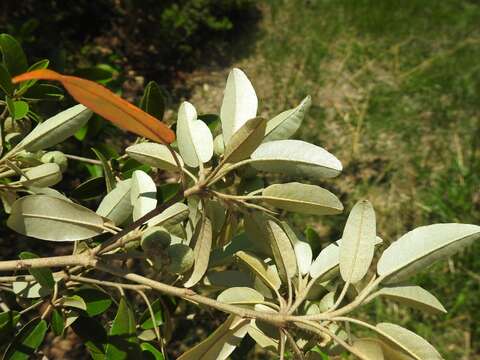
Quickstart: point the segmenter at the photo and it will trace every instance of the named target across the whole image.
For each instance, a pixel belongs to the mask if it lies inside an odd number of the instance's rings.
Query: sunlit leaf
[[[250,305],[252,308],[256,303],[260,303],[264,301],[264,296],[254,289],[249,287],[230,287],[218,295],[217,300],[224,303],[235,305]]]
[[[308,177],[314,179],[335,177],[341,172],[342,166],[339,160],[323,148],[300,140],[278,140],[261,144],[251,155],[252,160],[250,164],[255,168],[263,171],[281,173],[295,176]]]
[[[59,166],[55,163],[45,163],[29,169],[24,172],[26,176],[21,178],[19,180],[24,186],[47,187],[52,186],[58,183],[62,180],[62,174]]]
[[[251,253],[243,251],[239,251],[234,254],[239,259],[255,274],[267,285],[273,290],[277,290],[280,288],[281,282],[279,277],[272,274],[272,272],[268,271],[268,265],[258,257]]]
[[[88,239],[104,232],[104,222],[103,218],[92,211],[86,208],[76,204],[56,198],[44,195],[30,195],[19,199],[13,205],[10,217],[8,218],[7,225],[15,231],[21,234],[44,240],[59,241],[72,241]]]
[[[249,321],[232,315],[230,315],[224,323],[218,328],[209,337],[186,352],[179,357],[178,360],[226,360],[239,344],[247,332]]]
[[[197,112],[193,105],[188,102],[183,102],[178,112],[177,131],[177,141],[180,154],[187,165],[191,167],[198,167],[200,162],[204,163],[209,161],[213,155],[213,137],[209,128],[203,121],[197,119]]]
[[[181,166],[183,166],[183,160],[178,153],[177,155],[173,150],[170,151],[166,145],[148,142],[144,142],[142,143],[136,144],[129,147],[125,150],[128,155],[132,158],[144,164],[157,168],[165,170],[178,170],[177,164],[173,155],[172,156],[172,152],[174,152]]]
[[[40,150],[56,145],[72,135],[79,129],[86,124],[93,113],[83,105],[77,105],[63,111],[39,124],[24,138],[18,146],[32,152]]]
[[[12,283],[12,289],[15,294],[22,298],[31,299],[35,299],[46,296],[51,295],[52,289],[47,287],[43,287],[40,283],[32,281],[16,281]]]
[[[132,176],[132,180],[130,194],[131,203],[133,206],[133,219],[134,221],[140,218],[145,215],[149,212],[155,209],[157,204],[157,200],[156,195],[157,191],[155,183],[151,177],[145,172],[140,170],[135,170]]]
[[[247,121],[243,126],[234,133],[231,138],[224,151],[224,156],[225,162],[229,162],[234,163],[242,160],[248,158],[261,143],[264,137],[266,125],[266,120],[263,118],[257,117]]]
[[[398,325],[389,323],[379,323],[376,327],[381,331],[380,335],[387,343],[395,347],[399,347],[399,350],[408,354],[419,360],[430,359],[428,360],[443,359],[435,348],[424,339],[418,335]]]
[[[287,139],[293,136],[299,129],[303,120],[311,105],[311,97],[307,96],[297,107],[284,111],[268,121],[266,128],[265,137],[264,142]]]
[[[279,274],[282,279],[287,283],[287,278],[293,278],[297,273],[298,267],[297,269],[296,257],[290,241],[283,229],[275,222],[269,219],[266,224],[266,230],[268,234],[270,243]]]
[[[340,271],[343,281],[354,284],[361,280],[367,272],[373,259],[376,236],[376,222],[374,209],[370,202],[364,200],[356,203],[352,209],[347,220],[340,245]]]
[[[96,212],[98,214],[113,221],[115,225],[120,225],[127,220],[132,213],[133,209],[130,192],[132,185],[132,179],[129,179],[118,182],[115,188],[103,198]]]
[[[294,231],[287,222],[282,222],[282,226],[284,230],[291,242],[293,246],[296,258],[299,271],[301,275],[305,275],[309,273],[312,262],[313,255],[311,247],[309,243],[300,240]]]
[[[270,186],[263,190],[262,195],[260,199],[268,204],[278,208],[293,212],[317,215],[328,215],[341,213],[343,210],[343,205],[336,196],[327,190],[315,185],[304,184],[296,182],[291,183],[275,184]]]
[[[258,100],[254,89],[250,81],[242,70],[235,68],[228,75],[227,81],[222,104],[220,114],[222,125],[223,138],[225,145],[228,145],[231,137],[238,130],[250,119],[256,117],[258,104]]]
[[[204,275],[207,271],[212,243],[212,227],[211,222],[207,216],[203,216],[197,225],[195,232],[192,239],[194,246],[194,254],[195,258],[193,271],[189,279],[184,283],[184,287],[188,288],[194,286]]]
[[[371,360],[384,360],[385,358],[383,353],[382,348],[378,341],[374,339],[358,339],[353,342],[352,347],[357,351],[367,358]]]
[[[158,215],[149,220],[148,223],[149,226],[155,226],[160,225],[166,228],[173,226],[187,219],[190,211],[187,205],[179,202],[174,204],[166,209]]]
[[[384,287],[372,294],[368,299],[373,299],[377,297],[384,297],[412,307],[427,312],[436,313],[440,312],[445,314],[447,312],[443,306],[436,297],[426,290],[418,286],[397,286],[395,287]]]
[[[175,139],[175,135],[168,127],[157,119],[126,101],[103,86],[91,81],[76,77],[63,75],[50,70],[44,69],[42,70],[37,70],[17,76],[13,79],[13,83],[17,83],[28,80],[51,80],[61,82],[73,98],[93,111],[118,126],[127,130],[148,138],[154,141],[165,143],[172,143]]]
[[[426,268],[437,260],[448,257],[462,248],[467,246],[480,237],[480,226],[475,225],[450,223],[451,224],[434,224],[417,228],[407,233],[391,244],[383,253],[377,264],[377,271],[379,275],[386,277],[385,283],[395,283],[404,280],[413,274]]]

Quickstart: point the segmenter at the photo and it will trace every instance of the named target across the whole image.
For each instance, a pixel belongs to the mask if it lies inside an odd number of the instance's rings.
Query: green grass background
[[[325,147],[342,160],[346,170],[340,177],[324,184],[341,196],[348,210],[360,198],[369,198],[376,207],[379,233],[387,244],[414,227],[436,222],[480,223],[480,2],[457,0],[310,0],[271,0],[264,7],[260,38],[254,55],[243,61],[266,111],[273,114],[295,105],[307,94],[312,94],[314,105],[298,137]],[[432,341],[446,359],[480,359],[480,243],[449,260],[443,261],[411,280],[435,294],[450,312],[444,316],[432,316],[380,301],[361,311],[361,317],[375,321],[398,322]],[[297,225],[313,226],[323,244],[336,239],[346,219],[346,215],[329,218],[295,218]]]

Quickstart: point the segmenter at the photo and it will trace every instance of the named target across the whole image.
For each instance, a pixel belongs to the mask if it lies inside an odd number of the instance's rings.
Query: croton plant
[[[25,359],[40,353],[48,332],[64,337],[68,329],[77,334],[93,359],[167,359],[175,317],[185,318],[185,301],[200,312],[207,308],[223,314],[221,325],[202,341],[179,356],[179,360],[227,359],[248,336],[272,358],[329,359],[346,352],[361,359],[442,359],[431,343],[406,328],[390,323],[373,324],[357,317],[354,311],[380,297],[405,306],[441,314],[447,311],[429,291],[408,282],[411,276],[436,261],[449,256],[480,236],[480,226],[456,223],[436,224],[416,228],[386,245],[377,234],[375,211],[369,200],[360,200],[350,210],[341,239],[334,239],[314,257],[310,243],[287,221],[289,213],[314,215],[315,222],[344,211],[343,205],[335,195],[319,185],[341,174],[342,164],[335,156],[319,146],[293,138],[312,102],[308,96],[296,106],[269,119],[257,116],[258,99],[251,83],[243,71],[234,68],[228,76],[219,115],[199,115],[194,105],[185,100],[178,109],[175,132],[162,121],[164,104],[158,84],[150,82],[137,108],[96,82],[48,70],[48,59],[29,66],[22,49],[13,37],[0,34],[1,136],[0,191],[6,221],[3,233],[27,245],[42,241],[71,244],[70,255],[56,256],[46,253],[20,252],[17,258],[0,262],[0,343],[5,359]],[[93,113],[140,137],[119,156],[97,153],[98,160],[65,154],[56,146],[85,128]],[[71,161],[85,162],[100,173],[71,191],[75,194],[94,191],[93,202],[54,189]],[[34,111],[36,103],[62,97],[60,83],[78,104],[45,120]],[[264,173],[278,174],[265,180]]]

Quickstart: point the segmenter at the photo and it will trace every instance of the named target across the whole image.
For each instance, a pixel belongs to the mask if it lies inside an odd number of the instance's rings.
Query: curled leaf
[[[188,102],[183,102],[180,107],[178,114],[177,131],[177,137],[178,147],[181,155],[187,165],[193,167],[198,167],[200,162],[204,163],[209,161],[213,155],[213,137],[209,128],[202,120],[197,119],[197,114],[196,110],[192,104]]]
[[[220,113],[223,137],[225,145],[228,145],[231,137],[238,130],[250,119],[254,118],[256,116],[258,104],[258,100],[254,89],[251,83],[243,71],[235,67],[228,75],[225,91]]]

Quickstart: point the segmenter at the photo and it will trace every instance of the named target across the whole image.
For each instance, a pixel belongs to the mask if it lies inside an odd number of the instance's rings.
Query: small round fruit
[[[48,151],[50,152],[46,152],[41,158],[42,163],[55,163],[59,166],[62,173],[65,172],[68,166],[68,160],[64,153],[60,151]]]
[[[173,273],[180,274],[187,272],[193,265],[194,261],[194,255],[192,250],[189,246],[182,244],[174,244],[168,248],[167,252],[170,259],[170,263],[167,270]]]
[[[144,251],[157,254],[164,250],[170,245],[171,241],[171,236],[169,232],[164,228],[160,226],[154,226],[149,228],[142,234],[141,241],[141,246]]]

